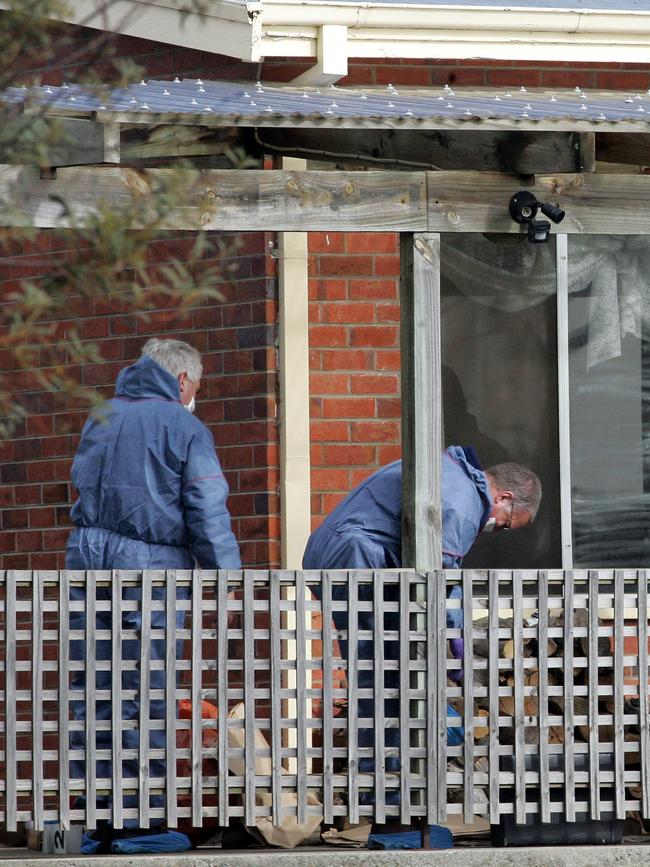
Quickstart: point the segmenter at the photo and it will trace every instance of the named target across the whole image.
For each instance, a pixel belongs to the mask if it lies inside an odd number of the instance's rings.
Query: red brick
[[[360,276],[373,274],[373,257],[367,255],[323,256],[318,257],[318,271],[321,276]]]
[[[396,254],[398,250],[399,236],[394,233],[354,232],[350,232],[345,235],[346,243],[346,248],[348,253],[385,253]]]
[[[382,299],[395,300],[398,296],[398,286],[396,280],[377,280],[373,279],[359,280],[355,279],[349,281],[349,297],[352,299]]]
[[[308,320],[310,324],[316,324],[321,322],[321,312],[323,308],[320,303],[312,302],[310,301],[308,308]]]
[[[48,551],[60,551],[64,549],[68,540],[70,533],[68,530],[43,530],[43,550]]]
[[[58,483],[54,484],[46,484],[42,486],[42,502],[52,504],[64,504],[68,502],[69,494],[68,485],[65,483]],[[29,500],[29,502],[38,502],[38,500]]]
[[[108,336],[110,332],[110,317],[94,317],[96,318],[83,319],[77,324],[82,338],[92,340]]]
[[[613,90],[633,90],[646,91],[650,85],[650,73],[647,69],[638,71],[597,71],[595,74],[595,85],[598,89]]]
[[[322,445],[312,440],[310,444],[309,458],[311,466],[322,466],[326,464]]]
[[[398,341],[398,327],[385,325],[383,326],[357,326],[350,329],[350,345],[358,347],[360,346],[375,347],[389,347],[397,345]]]
[[[322,366],[323,370],[363,370],[371,368],[371,353],[363,350],[348,350],[341,349],[337,350],[323,350],[321,354]]]
[[[29,553],[43,550],[43,534],[39,531],[35,531],[29,530],[16,533],[16,550],[21,553]]]
[[[19,554],[8,554],[3,557],[3,567],[7,569],[29,569],[29,555],[21,553]]]
[[[378,276],[392,276],[399,277],[401,267],[400,256],[375,255],[374,260],[374,266],[373,273]]]
[[[29,525],[30,529],[38,529],[50,527],[54,527],[56,523],[55,519],[56,515],[54,508],[29,509]]]
[[[347,345],[347,329],[342,326],[327,325],[327,326],[316,325],[311,327],[309,331],[309,338],[310,344],[314,347],[342,347]]]
[[[350,377],[346,374],[318,373],[311,373],[310,378],[310,390],[312,394],[347,394],[350,390]]]
[[[310,431],[312,442],[344,442],[349,441],[350,433],[349,422],[345,421],[329,421],[314,420],[310,426]]]
[[[348,289],[348,282],[344,279],[336,279],[332,278],[328,279],[309,280],[310,288],[313,292],[313,297],[318,300],[325,301],[339,301],[347,299]]]
[[[19,485],[14,488],[16,505],[23,505],[37,503],[41,503],[42,489],[42,485]]]
[[[397,393],[399,388],[399,378],[393,375],[369,374],[353,374],[351,377],[351,387],[350,389],[352,394],[364,394],[391,395]]]
[[[322,498],[323,508],[323,513],[325,516],[329,515],[340,502],[344,499],[348,492],[347,486],[346,489],[340,493],[324,494]]]
[[[341,304],[326,304],[322,306],[321,318],[323,322],[356,323],[371,323],[375,321],[375,305],[370,303],[345,303]]]
[[[394,398],[378,398],[376,402],[377,404],[377,417],[382,419],[387,418],[401,418],[401,397],[396,397]]]
[[[334,491],[347,490],[349,482],[349,475],[347,470],[339,469],[324,469],[312,468],[311,473],[311,485],[314,490],[319,491]]]
[[[427,87],[431,84],[430,72],[427,68],[417,67],[391,67],[387,68],[377,67],[374,72],[375,78],[377,84],[392,84],[397,86],[414,87]]]
[[[521,86],[532,87],[539,87],[541,71],[537,69],[526,69],[519,68],[515,69],[490,69],[486,72],[488,85],[493,87],[516,88]]]
[[[0,486],[0,507],[6,507],[14,505],[14,490],[15,490],[13,486]]]
[[[399,350],[378,350],[376,354],[376,370],[399,370],[401,363],[401,354]]]
[[[358,486],[364,481],[379,468],[375,466],[361,469],[352,469],[350,473],[350,490],[352,490]]]
[[[324,253],[328,254],[345,252],[345,234],[340,232],[311,232],[308,237],[309,241],[309,253]]]
[[[454,86],[463,86],[480,87],[485,85],[486,75],[486,70],[479,68],[453,68],[435,67],[431,69],[431,82],[432,86],[439,86],[447,84]]]
[[[377,304],[375,308],[376,319],[378,323],[389,322],[400,322],[400,308],[399,304]]]
[[[386,443],[398,441],[400,427],[398,422],[376,421],[370,422],[352,422],[352,442],[369,442]]]
[[[32,482],[48,482],[56,480],[55,464],[50,461],[35,461],[27,464],[27,481]]]
[[[324,463],[329,466],[353,466],[366,465],[375,460],[375,447],[371,445],[339,445],[323,446]]]
[[[24,509],[12,509],[10,510],[3,510],[0,514],[2,525],[2,530],[23,529],[28,527],[28,512]]]
[[[12,552],[16,550],[16,533],[0,532],[0,552],[5,553]]]
[[[326,418],[349,418],[353,419],[356,417],[365,418],[373,416],[375,411],[375,401],[371,398],[323,398],[323,416]]]
[[[395,444],[393,445],[382,445],[378,447],[379,456],[379,464],[383,466],[401,458],[401,444]]]

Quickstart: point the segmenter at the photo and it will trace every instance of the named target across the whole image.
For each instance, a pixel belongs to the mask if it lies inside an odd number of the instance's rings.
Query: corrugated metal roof
[[[399,128],[445,128],[596,129],[621,128],[642,131],[650,119],[650,92],[597,92],[582,90],[578,87],[571,91],[550,91],[519,89],[482,91],[448,87],[415,90],[392,87],[349,88],[332,86],[319,88],[286,85],[176,79],[172,81],[149,81],[105,93],[102,97],[78,85],[64,85],[60,87],[11,88],[0,95],[4,102],[29,105],[30,111],[39,106],[48,115],[94,116],[105,121],[153,123],[160,122],[198,123],[225,126],[277,126]]]

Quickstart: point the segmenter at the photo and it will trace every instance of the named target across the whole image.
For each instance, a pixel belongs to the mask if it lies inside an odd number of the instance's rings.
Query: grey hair
[[[530,513],[532,522],[536,516],[542,496],[542,487],[538,476],[531,470],[526,467],[516,463],[503,463],[487,468],[485,472],[498,490],[510,490],[513,494],[513,510]]]
[[[200,355],[196,349],[182,341],[171,339],[151,338],[143,346],[141,355],[150,357],[161,367],[176,377],[185,372],[192,382],[198,382],[202,374],[202,365]]]

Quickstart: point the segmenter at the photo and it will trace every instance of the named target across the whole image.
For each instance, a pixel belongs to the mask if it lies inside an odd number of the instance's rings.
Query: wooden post
[[[440,320],[440,235],[431,233],[401,235],[401,345],[402,441],[402,567],[428,571],[442,568],[442,526],[440,460],[442,448],[442,410]]]

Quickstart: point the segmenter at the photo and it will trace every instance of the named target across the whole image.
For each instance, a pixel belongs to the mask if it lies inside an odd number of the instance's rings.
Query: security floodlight
[[[538,210],[552,221],[557,224],[563,220],[565,213],[559,206],[548,203],[539,202],[531,192],[523,190],[512,196],[509,205],[509,212],[512,219],[517,223],[528,226],[527,236],[530,243],[542,243],[548,241],[551,225],[546,220],[535,220]]]

